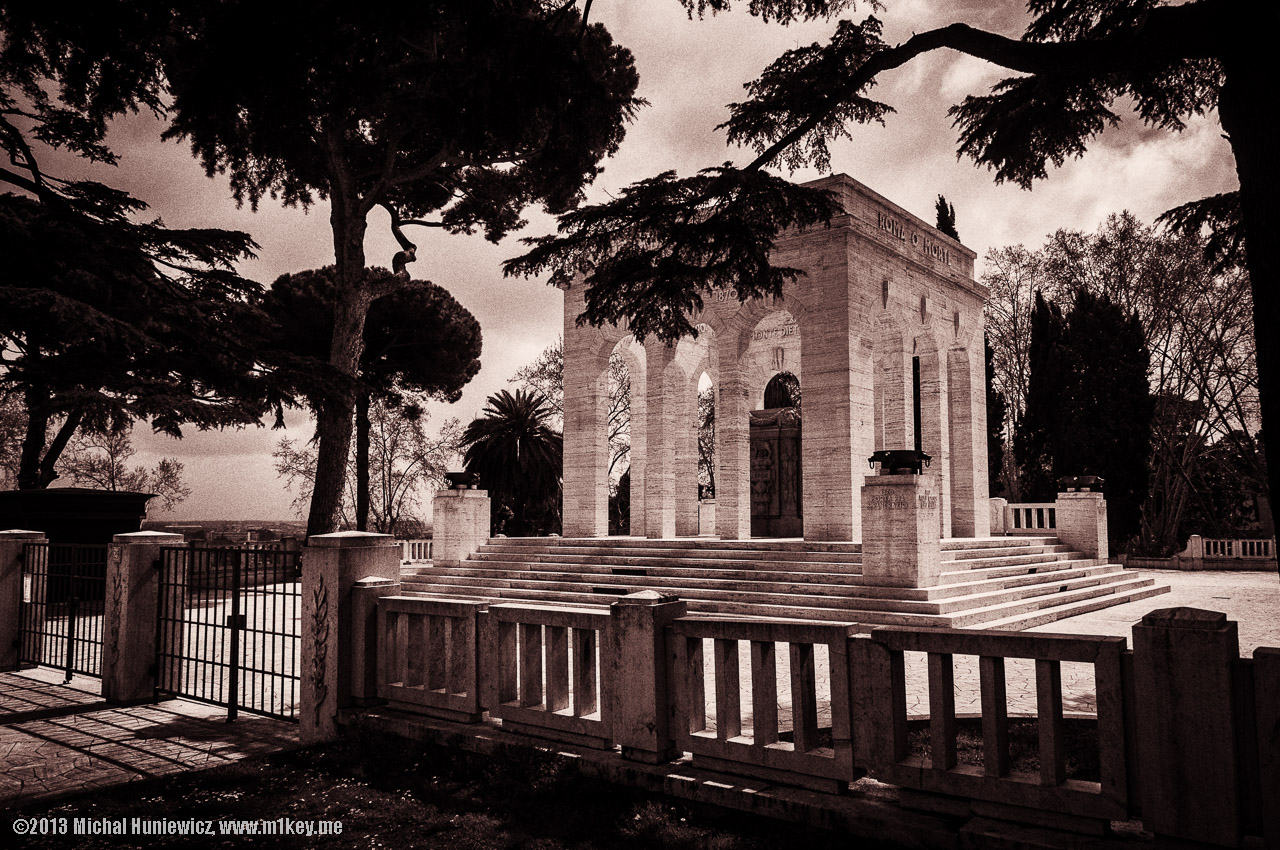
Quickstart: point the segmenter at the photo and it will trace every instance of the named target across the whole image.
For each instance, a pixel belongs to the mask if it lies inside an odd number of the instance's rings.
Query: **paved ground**
[[[0,673],[0,809],[174,772],[218,766],[247,756],[298,746],[297,725],[242,713],[238,722],[228,725],[224,708],[181,700],[124,708],[106,706],[99,696],[99,680],[78,676],[64,686],[62,673],[44,668],[16,673]]]

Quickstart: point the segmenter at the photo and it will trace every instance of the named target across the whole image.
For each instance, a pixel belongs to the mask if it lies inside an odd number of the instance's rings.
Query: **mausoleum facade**
[[[584,286],[577,281],[565,290],[563,531],[567,538],[607,535],[610,480],[607,428],[609,358],[616,352],[627,362],[631,384],[631,534],[655,539],[698,535],[698,390],[705,373],[715,391],[715,534],[725,540],[751,537],[753,474],[750,411],[763,408],[766,385],[777,375],[788,372],[799,381],[803,403],[798,468],[803,537],[815,541],[861,540],[860,493],[873,451],[912,448],[916,443],[915,387],[918,373],[920,446],[931,458],[941,497],[940,535],[947,538],[989,535],[983,320],[986,289],[973,278],[975,253],[853,179],[839,174],[814,182],[839,194],[845,212],[829,225],[783,236],[775,247],[778,263],[806,270],[778,299],[739,302],[734,292],[716,292],[693,320],[700,334],[668,345],[652,338],[639,345],[625,327],[577,327],[576,318],[584,309]],[[757,507],[769,485],[756,477]]]

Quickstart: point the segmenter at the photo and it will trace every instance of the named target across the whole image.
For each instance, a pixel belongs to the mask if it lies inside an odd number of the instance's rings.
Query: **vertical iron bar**
[[[240,567],[242,560],[238,553],[232,553],[231,588],[230,644],[227,659],[229,666],[228,724],[237,720],[239,697],[239,678],[240,666],[239,662],[240,642]]]
[[[67,599],[68,609],[68,617],[65,659],[65,675],[64,684],[71,683],[73,675],[74,650],[79,600],[74,594]]]

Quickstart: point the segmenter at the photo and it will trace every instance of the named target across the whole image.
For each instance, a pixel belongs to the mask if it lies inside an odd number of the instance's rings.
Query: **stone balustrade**
[[[402,560],[406,562],[419,561],[432,561],[432,539],[404,539],[399,541],[402,545]]]

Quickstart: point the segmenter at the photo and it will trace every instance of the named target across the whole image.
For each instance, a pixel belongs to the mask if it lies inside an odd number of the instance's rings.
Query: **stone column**
[[[940,536],[944,538],[952,536],[952,515],[950,429],[949,417],[950,407],[948,385],[943,379],[944,358],[940,357],[935,349],[920,352],[921,450],[931,456],[930,472],[938,479]]]
[[[1057,538],[1064,544],[1092,558],[1108,559],[1109,550],[1106,501],[1102,492],[1080,492],[1058,493],[1055,508]]]
[[[676,349],[651,337],[645,344],[646,360],[646,426],[645,511],[644,536],[657,539],[668,539],[675,536],[676,488],[675,464],[677,411],[679,394],[676,377],[677,370],[671,366]]]
[[[380,597],[397,595],[402,587],[399,578],[383,578],[370,576],[353,582],[351,593],[351,698],[354,705],[360,706],[383,702],[377,698],[378,647],[377,620],[377,604]]]
[[[750,477],[749,458],[750,441],[749,426],[749,412],[751,408],[747,379],[740,361],[743,352],[739,332],[738,336],[725,335],[716,347],[717,360],[715,449],[716,455],[716,531],[722,540],[748,539],[751,535]]]
[[[576,318],[585,308],[583,284],[576,282],[565,289],[563,346],[564,426],[562,521],[564,535],[568,537],[595,537],[607,534],[609,484],[608,475],[609,455],[607,430],[608,378],[608,356],[600,351],[605,344],[598,329],[577,327]]]
[[[353,673],[358,669],[352,651],[366,645],[353,639],[353,623],[363,626],[353,615],[353,587],[362,579],[380,579],[395,583],[399,582],[401,546],[391,535],[362,532],[340,532],[310,537],[303,553],[300,671],[301,680],[300,733],[303,744],[332,740],[336,735],[336,711],[353,703]]]
[[[432,557],[433,563],[442,566],[456,566],[466,559],[488,541],[491,525],[491,502],[486,490],[474,490],[450,489],[436,491],[433,501],[433,534]]]
[[[862,583],[870,585],[920,588],[937,585],[941,574],[939,502],[937,477],[932,474],[882,474],[865,479],[862,489]]]
[[[109,702],[120,704],[147,702],[155,700],[157,663],[157,616],[161,569],[162,547],[184,545],[184,535],[149,531],[115,535],[109,548],[106,572],[102,661],[102,696]]]
[[[692,382],[686,378],[673,406],[675,418],[673,434],[675,445],[675,468],[674,472],[675,498],[675,535],[681,537],[691,537],[699,534],[698,468],[699,464],[698,447],[698,411],[696,378]]]
[[[981,356],[974,357],[967,349],[953,349],[947,353],[948,406],[949,414],[948,433],[951,506],[951,534],[962,537],[985,537],[991,533],[986,443],[985,361]]]
[[[29,543],[47,543],[45,532],[20,530],[0,531],[0,671],[11,671],[19,668],[21,641],[21,614],[24,592],[24,547]]]
[[[665,631],[672,621],[686,613],[687,604],[673,596],[665,596],[655,591],[647,590],[627,595],[611,604],[609,626],[600,655],[604,675],[612,687],[613,740],[621,746],[623,758],[653,764],[668,761],[678,756],[672,730],[674,715],[674,699],[668,688],[670,659],[667,652]]]
[[[1237,624],[1221,613],[1191,608],[1171,608],[1152,611],[1133,627],[1135,700],[1136,704],[1142,816],[1145,827],[1160,839],[1238,847],[1241,840],[1234,668],[1239,658]]]

